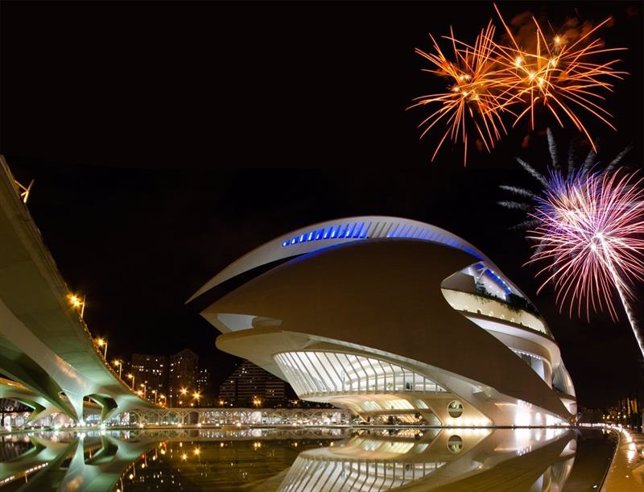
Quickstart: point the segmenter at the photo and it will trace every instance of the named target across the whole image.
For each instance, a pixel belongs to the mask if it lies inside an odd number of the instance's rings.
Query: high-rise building
[[[209,388],[210,378],[210,374],[207,368],[203,368],[198,370],[196,381],[196,387],[198,391],[202,393],[206,392]]]
[[[184,349],[176,354],[169,356],[168,389],[168,402],[169,406],[188,406],[192,400],[190,395],[197,389],[198,359],[198,355],[188,349]]]
[[[285,399],[285,382],[261,368],[248,361],[244,361],[219,387],[219,401],[227,405],[246,406],[262,406],[274,404]]]
[[[144,385],[147,396],[150,400],[154,399],[153,395],[153,391],[157,391],[157,397],[167,393],[168,373],[168,360],[167,356],[134,353],[131,358],[131,366],[130,370],[133,374],[135,383],[137,389],[143,389],[142,385]]]

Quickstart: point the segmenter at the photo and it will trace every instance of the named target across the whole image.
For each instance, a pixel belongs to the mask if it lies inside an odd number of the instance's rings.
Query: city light
[[[107,359],[106,355],[107,353],[108,344],[107,340],[101,337],[100,337],[95,340],[97,346],[101,348],[103,348],[103,359]]]
[[[79,312],[81,318],[83,318],[85,306],[85,296],[81,297],[80,295],[69,293],[67,296],[68,303],[72,306],[72,308]]]
[[[122,375],[122,371],[123,361],[116,359],[111,363],[115,366],[119,368],[119,376],[121,379]]]

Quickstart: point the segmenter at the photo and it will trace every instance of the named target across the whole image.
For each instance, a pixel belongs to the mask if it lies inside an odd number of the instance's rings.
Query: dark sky
[[[423,111],[404,111],[414,96],[441,89],[444,81],[419,71],[424,65],[413,49],[431,47],[427,34],[446,35],[450,25],[468,42],[495,15],[491,2],[348,2],[99,3],[11,2],[1,3],[2,25],[1,147],[18,179],[35,182],[29,208],[70,287],[88,295],[86,318],[92,332],[109,337],[111,354],[126,356],[131,352],[170,353],[189,346],[216,370],[216,379],[224,378],[236,360],[213,347],[218,332],[183,303],[206,281],[234,259],[276,236],[318,221],[361,214],[405,216],[447,228],[478,246],[536,302],[555,333],[583,405],[603,405],[642,388],[642,371],[637,362],[637,346],[625,318],[616,324],[599,315],[590,324],[558,314],[549,288],[537,297],[533,269],[521,267],[530,250],[521,234],[508,229],[522,217],[495,204],[508,196],[498,189],[498,184],[533,184],[512,158],[519,155],[543,171],[547,159],[544,129],[554,121],[540,114],[534,133],[521,121],[490,155],[472,152],[466,169],[462,167],[462,148],[448,145],[431,165],[432,140],[419,142],[417,127]],[[499,3],[507,20],[528,10],[557,27],[573,16],[596,23],[612,14],[615,24],[599,33],[609,46],[626,46],[619,68],[630,72],[604,104],[615,116],[616,132],[585,117],[606,161],[630,144],[634,146],[624,162],[635,169],[642,164],[642,4],[613,2],[541,3]],[[581,154],[588,146],[573,129],[554,129],[564,154],[570,141]]]

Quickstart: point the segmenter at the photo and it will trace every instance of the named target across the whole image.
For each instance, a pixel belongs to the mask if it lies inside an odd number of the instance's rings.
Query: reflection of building
[[[323,446],[301,452],[283,478],[279,490],[293,492],[319,492],[331,490],[365,491],[398,489],[426,491],[435,490],[508,490],[508,483],[512,482],[511,490],[545,492],[563,489],[572,471],[576,453],[576,435],[569,429],[461,429],[453,433],[446,430],[426,429],[422,432],[409,427],[392,436],[361,432],[344,442],[342,446]]]
[[[281,402],[285,399],[285,382],[252,363],[248,361],[244,361],[219,387],[219,400],[229,405],[231,404],[241,406],[261,406],[273,404]]]
[[[165,394],[167,390],[168,364],[168,358],[164,356],[145,354],[132,354],[131,361],[131,371],[135,377],[135,382],[138,387],[141,383],[145,385],[148,396],[151,396],[151,391],[155,390],[160,394]]]
[[[299,398],[346,407],[366,420],[384,422],[425,422],[444,425],[547,425],[569,421],[576,412],[575,391],[553,336],[530,300],[480,251],[462,239],[442,229],[416,221],[386,217],[358,217],[314,225],[270,241],[228,266],[194,295],[211,303],[201,314],[224,334],[217,339],[218,348],[249,360],[292,384]]]
[[[182,389],[195,390],[198,371],[197,369],[198,363],[198,355],[188,349],[184,349],[176,354],[169,356],[168,398],[170,406],[176,406],[186,404],[180,397],[186,395],[182,395]]]

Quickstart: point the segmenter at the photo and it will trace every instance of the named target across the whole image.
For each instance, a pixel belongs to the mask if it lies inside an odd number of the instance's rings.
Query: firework
[[[559,151],[552,132],[548,127],[547,132],[548,148],[550,155],[550,161],[549,165],[550,175],[557,173],[561,179],[572,179],[575,174],[581,175],[592,172],[610,174],[631,149],[630,145],[622,151],[602,169],[599,165],[596,153],[592,149],[581,163],[575,162],[575,154],[572,144],[568,150],[567,168],[561,166],[559,160]],[[510,185],[500,185],[500,189],[512,195],[513,199],[500,201],[497,203],[505,208],[529,212],[534,212],[540,200],[545,192],[552,187],[551,180],[545,175],[536,170],[534,166],[517,157],[516,160],[519,164],[534,180],[539,187],[538,191],[527,188]],[[527,230],[536,226],[540,223],[532,217],[512,227],[519,230]]]
[[[414,99],[414,103],[408,109],[416,107],[431,107],[431,112],[418,126],[422,128],[421,139],[441,121],[447,127],[432,156],[432,162],[448,137],[454,142],[462,142],[464,146],[464,165],[467,160],[467,150],[470,142],[469,131],[474,130],[476,137],[489,152],[500,138],[502,133],[507,133],[500,112],[509,110],[507,105],[496,89],[498,84],[496,71],[497,63],[493,57],[494,51],[493,39],[495,28],[490,22],[476,39],[474,46],[469,45],[455,38],[453,33],[444,39],[450,40],[453,52],[453,62],[447,59],[434,37],[430,35],[435,53],[428,53],[416,48],[416,53],[426,59],[434,68],[422,70],[448,79],[446,92],[421,96]]]
[[[594,141],[583,119],[588,115],[598,119],[613,129],[612,116],[604,106],[604,92],[612,92],[614,80],[623,78],[627,73],[614,69],[619,59],[598,63],[594,61],[595,56],[612,54],[625,48],[604,48],[603,42],[594,36],[598,30],[610,22],[610,17],[576,39],[568,40],[565,34],[547,36],[538,21],[532,17],[534,35],[529,39],[519,38],[512,33],[495,4],[496,11],[508,37],[508,42],[501,43],[494,40],[495,28],[491,21],[478,35],[473,46],[456,39],[452,31],[444,39],[451,41],[452,59],[447,58],[432,35],[433,53],[415,49],[433,67],[422,70],[447,79],[445,91],[416,97],[409,108],[426,107],[430,109],[429,115],[419,123],[422,138],[439,124],[445,129],[431,157],[432,162],[447,139],[464,146],[464,165],[467,161],[468,146],[474,141],[480,149],[491,151],[497,142],[507,131],[505,121],[513,117],[512,127],[529,115],[531,129],[535,128],[536,109],[541,106],[551,113],[560,126],[571,123],[586,136],[595,150]]]
[[[548,39],[537,20],[533,16],[534,30],[534,39],[525,41],[532,47],[522,47],[505,22],[499,10],[495,5],[496,11],[510,40],[507,45],[495,43],[497,62],[506,68],[497,72],[497,83],[506,86],[501,95],[509,106],[517,104],[521,109],[516,116],[513,126],[529,113],[531,128],[535,128],[535,108],[540,105],[546,108],[561,126],[568,120],[580,131],[584,133],[594,147],[593,139],[582,119],[583,114],[589,114],[597,118],[614,130],[615,128],[610,121],[612,115],[601,105],[605,98],[600,91],[612,91],[614,79],[622,79],[626,72],[618,71],[613,67],[621,60],[613,59],[605,63],[594,63],[593,58],[597,55],[617,52],[626,48],[604,48],[601,40],[593,37],[595,32],[610,22],[611,18],[606,19],[570,44],[564,36],[556,35]]]
[[[644,357],[644,340],[640,334],[629,303],[635,298],[630,286],[635,281],[644,280],[644,194],[641,187],[642,181],[636,174],[624,172],[600,173],[579,169],[566,176],[557,170],[552,172],[543,197],[538,198],[535,210],[529,215],[540,224],[527,235],[535,242],[535,250],[528,263],[545,264],[537,275],[546,277],[539,290],[549,283],[553,284],[556,292],[556,301],[561,309],[568,304],[571,317],[576,307],[578,316],[584,311],[588,319],[591,312],[606,308],[613,319],[618,319],[613,294],[616,290]]]

